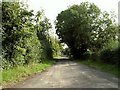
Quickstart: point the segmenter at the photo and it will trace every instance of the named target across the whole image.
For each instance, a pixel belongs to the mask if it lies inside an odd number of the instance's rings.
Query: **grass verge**
[[[80,61],[78,62],[86,65],[87,65],[96,69],[99,70],[109,73],[110,73],[116,76],[116,77],[120,77],[120,68],[118,68],[118,65],[115,65],[103,63],[95,61],[87,60],[83,60],[85,61]]]
[[[47,60],[41,63],[35,63],[23,66],[16,67],[11,69],[5,70],[2,71],[2,84],[3,86],[8,84],[11,83],[15,83],[22,80],[24,78],[31,75],[42,71],[46,69],[56,63],[55,62],[54,60]]]

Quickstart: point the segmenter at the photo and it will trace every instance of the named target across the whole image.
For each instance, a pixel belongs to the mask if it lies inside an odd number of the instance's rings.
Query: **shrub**
[[[87,51],[87,53],[86,51],[83,55],[83,59],[86,60],[90,59],[91,57],[91,53]]]
[[[91,55],[91,60],[95,61],[99,60],[99,56],[98,53],[93,52]]]
[[[120,52],[119,48],[113,50],[109,49],[108,49],[101,51],[100,56],[100,60],[105,63],[115,64],[119,64],[119,52]]]
[[[120,64],[120,47],[117,48],[113,51],[115,52],[114,55],[114,61],[116,64]]]
[[[2,32],[5,32],[1,35],[5,38],[3,39],[2,40],[2,49],[3,49],[2,53],[4,54],[2,60],[2,68],[4,69],[8,69],[13,67],[22,65],[31,63],[40,62],[42,62],[40,61],[46,58],[44,57],[50,57],[52,52],[52,48],[51,50],[50,45],[50,44],[48,39],[43,41],[45,42],[44,44],[41,42],[42,40],[38,38],[42,38],[44,35],[45,39],[48,35],[44,32],[47,32],[48,29],[50,29],[50,25],[51,25],[48,21],[48,19],[44,16],[43,12],[38,11],[36,15],[34,15],[33,10],[29,11],[27,10],[26,5],[22,5],[18,2],[12,2],[14,3],[7,2],[3,2],[2,5],[2,26]],[[42,32],[43,33],[42,37],[37,36],[38,32]],[[34,19],[32,18],[35,17]]]

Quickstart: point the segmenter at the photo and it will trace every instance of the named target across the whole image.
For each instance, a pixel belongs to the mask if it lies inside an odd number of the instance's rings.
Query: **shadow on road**
[[[58,58],[54,58],[53,60],[58,61],[56,62],[62,61],[65,62],[63,61],[67,62],[65,61],[70,61],[72,60],[68,58],[70,57],[62,57]]]

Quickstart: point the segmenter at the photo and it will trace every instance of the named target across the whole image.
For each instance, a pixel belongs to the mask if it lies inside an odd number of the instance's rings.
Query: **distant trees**
[[[57,38],[58,37],[55,37],[51,36],[50,39],[52,47],[53,57],[60,57],[62,54],[63,46]]]
[[[70,54],[70,49],[68,48],[66,48],[62,51],[63,55],[70,57],[71,57]]]
[[[93,51],[91,52],[96,52],[102,49],[111,41],[117,41],[116,35],[117,37],[118,30],[117,26],[116,26],[111,18],[111,16],[106,12],[101,12],[101,11],[95,4],[86,2],[84,2],[79,5],[74,5],[63,11],[59,14],[58,15],[56,19],[56,32],[59,37],[60,41],[66,43],[70,49],[71,53],[75,58],[79,58],[83,56],[84,53],[88,50]]]
[[[35,27],[37,31],[37,36],[42,46],[41,49],[42,47],[43,51],[41,55],[43,59],[48,58],[52,58],[52,47],[50,41],[49,37],[50,38],[48,31],[51,29],[52,26],[50,22],[49,24],[49,21],[45,16],[43,12],[44,11],[38,11],[35,17],[36,24]]]

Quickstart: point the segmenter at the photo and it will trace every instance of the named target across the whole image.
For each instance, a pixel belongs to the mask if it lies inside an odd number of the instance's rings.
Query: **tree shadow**
[[[64,61],[62,62],[66,61],[68,61],[72,60],[68,57],[61,57],[59,58],[53,58],[53,60],[57,61],[55,62]]]

